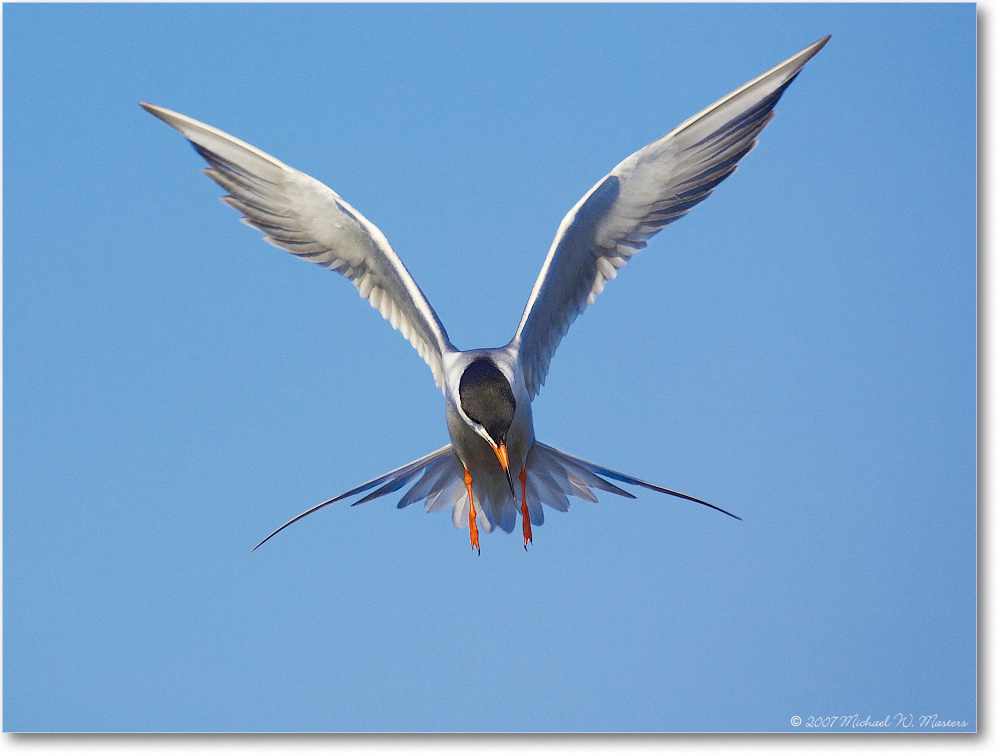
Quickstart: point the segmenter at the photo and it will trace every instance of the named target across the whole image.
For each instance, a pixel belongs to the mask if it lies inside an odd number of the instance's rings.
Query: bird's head
[[[512,495],[515,495],[510,472],[506,445],[508,433],[515,415],[516,402],[508,379],[490,359],[482,357],[472,361],[462,375],[459,387],[459,396],[463,412],[473,423],[472,427],[492,448],[506,474]]]

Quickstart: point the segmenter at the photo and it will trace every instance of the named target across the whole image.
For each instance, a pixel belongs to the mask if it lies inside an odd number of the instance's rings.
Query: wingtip
[[[831,38],[833,34],[828,34],[803,50],[802,53],[808,55],[807,60],[812,57],[822,49],[828,42]]]
[[[832,35],[826,35],[812,44],[804,48],[756,79],[749,83],[746,87],[779,73],[785,77],[784,82],[786,87],[802,69],[827,43]]]
[[[145,110],[152,115],[163,121],[169,125],[174,126],[170,121],[170,117],[175,114],[167,109],[145,102],[141,102],[137,103]]]
[[[140,106],[149,113],[189,138],[189,129],[194,128],[200,130],[216,131],[213,128],[175,111],[159,106],[144,102],[139,102]]]

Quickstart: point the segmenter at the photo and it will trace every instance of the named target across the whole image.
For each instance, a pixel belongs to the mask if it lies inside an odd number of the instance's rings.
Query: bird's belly
[[[533,424],[530,401],[519,402],[514,420],[508,433],[508,452],[512,477],[517,478],[525,464],[528,453],[534,442]]]
[[[448,412],[447,418],[452,444],[460,461],[468,471],[473,481],[472,486],[477,509],[484,510],[492,526],[501,525],[504,530],[510,531],[519,501],[512,497],[507,477],[492,447],[461,419],[456,413]],[[513,422],[508,432],[507,445],[510,473],[519,496],[519,475],[526,462],[527,455],[534,440],[530,403],[525,402],[518,405]]]
[[[490,460],[499,468],[499,463],[495,454],[489,444],[455,414],[448,412],[447,422],[453,448],[463,464],[471,473],[475,470],[483,469],[489,464]]]

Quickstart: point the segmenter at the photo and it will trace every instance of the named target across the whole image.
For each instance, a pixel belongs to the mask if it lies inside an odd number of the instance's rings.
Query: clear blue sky
[[[931,714],[976,725],[975,553],[976,441],[975,10],[974,5],[784,6],[9,6],[4,7],[4,729],[9,730],[793,730],[792,716]],[[462,349],[508,341],[562,215],[613,165],[723,95],[827,33],[834,38],[788,90],[758,147],[708,201],[654,239],[569,331],[534,408],[538,438],[574,454],[712,501],[743,516],[744,522],[652,492],[549,512],[526,554],[518,536],[486,535],[480,558],[446,515],[394,509],[395,499],[324,509],[250,554],[256,541],[298,511],[447,443],[442,398],[418,355],[341,279],[267,245],[226,206],[182,137],[137,107],[140,99],[174,109],[233,133],[327,183],[384,231]]]

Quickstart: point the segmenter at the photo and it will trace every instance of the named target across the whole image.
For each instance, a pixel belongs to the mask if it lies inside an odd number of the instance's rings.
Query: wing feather
[[[565,215],[533,288],[514,339],[530,398],[537,394],[545,380],[551,358],[571,324],[636,252],[645,247],[648,239],[708,197],[717,185],[735,171],[738,163],[756,144],[756,137],[772,118],[775,104],[805,64],[830,39],[826,36],[681,124],[676,129],[625,159],[597,184]]]
[[[140,102],[144,109],[185,135],[211,167],[203,171],[229,194],[222,200],[243,214],[242,222],[262,232],[266,242],[342,275],[353,283],[361,295],[407,338],[431,368],[436,384],[444,389],[442,355],[454,349],[440,320],[382,233],[329,187],[248,144],[217,129],[166,109]]]

